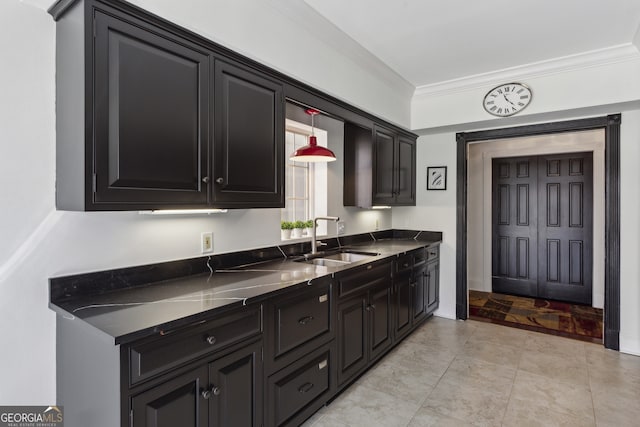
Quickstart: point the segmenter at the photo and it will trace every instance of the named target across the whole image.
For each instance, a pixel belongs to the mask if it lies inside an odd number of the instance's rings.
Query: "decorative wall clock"
[[[506,117],[511,116],[519,112],[530,104],[532,97],[532,92],[530,88],[521,83],[506,83],[498,86],[490,90],[485,96],[483,102],[484,109],[489,113],[495,116],[502,117]]]

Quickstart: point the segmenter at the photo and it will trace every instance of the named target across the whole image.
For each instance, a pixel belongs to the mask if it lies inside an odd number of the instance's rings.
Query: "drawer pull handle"
[[[367,270],[371,270],[372,268],[371,264],[370,266],[369,264],[367,267]]]
[[[437,254],[437,252],[429,252],[429,257],[436,256]]]
[[[402,265],[406,268],[409,267],[409,263],[405,263]]]
[[[375,310],[376,306],[373,304],[371,304],[367,306],[364,308],[368,311]]]
[[[305,325],[314,319],[314,317],[312,316],[307,316],[300,318],[298,321],[299,324],[304,325]]]
[[[311,390],[314,386],[314,384],[309,382],[307,382],[298,388],[298,391],[301,393],[305,393]]]
[[[213,386],[209,389],[204,390],[201,394],[204,399],[208,399],[213,395],[217,396],[221,393],[221,389],[219,387]]]
[[[217,339],[216,340],[215,336],[208,336],[206,339],[207,343],[211,345],[214,345],[216,343]]]

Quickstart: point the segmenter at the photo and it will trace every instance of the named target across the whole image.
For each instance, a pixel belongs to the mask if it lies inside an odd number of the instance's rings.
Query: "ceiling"
[[[523,66],[626,45],[631,46],[640,28],[640,0],[449,0],[445,1],[419,0],[303,0],[311,7],[413,85],[419,87]]]

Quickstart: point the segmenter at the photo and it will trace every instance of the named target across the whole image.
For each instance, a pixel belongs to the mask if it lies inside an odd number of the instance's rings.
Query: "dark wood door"
[[[95,40],[94,77],[95,159],[87,159],[90,165],[95,161],[93,173],[93,203],[108,205],[112,209],[127,209],[196,206],[207,204],[207,190],[201,179],[207,175],[209,134],[210,59],[206,51],[200,50],[181,39],[173,40],[165,34],[151,31],[96,11],[95,16]]]
[[[537,161],[536,157],[519,157],[513,158],[494,159],[492,170],[493,179],[492,218],[493,249],[492,256],[492,291],[533,297],[537,296],[537,270],[538,249],[537,240],[538,206]]]
[[[262,384],[263,368],[261,355],[262,347],[261,342],[258,341],[211,363],[209,367],[209,380],[208,389],[211,393],[209,397],[210,425],[235,427],[246,426],[261,426],[263,422],[262,415],[262,408],[263,388]]]
[[[374,180],[373,193],[373,205],[390,205],[395,203],[395,183],[396,179],[395,174],[396,153],[395,136],[391,131],[378,127],[374,127],[374,167],[373,176]]]
[[[338,322],[338,329],[337,333],[338,341],[338,383],[342,384],[361,371],[367,365],[367,353],[369,337],[368,330],[368,312],[366,309],[368,301],[367,293],[363,293],[347,299],[338,304],[337,308]]]
[[[493,291],[587,304],[592,303],[593,187],[593,164],[592,153],[573,153],[568,154],[502,159],[493,160]]]
[[[206,401],[202,394],[207,389],[207,368],[204,366],[178,376],[151,389],[134,396],[131,400],[132,419],[134,427],[173,427],[177,426],[192,427],[206,427],[208,423],[208,409]]]
[[[592,301],[593,192],[592,173],[593,164],[592,153],[584,153],[556,156],[541,156],[538,161],[539,193],[539,215],[538,234],[539,246],[538,293],[540,297],[587,304],[591,305]]]
[[[214,167],[212,179],[214,205],[221,207],[284,207],[284,168],[283,164],[284,136],[284,98],[281,84],[258,75],[241,67],[222,61],[215,61],[215,110]]]
[[[389,348],[392,344],[391,309],[391,293],[392,289],[387,283],[385,285],[370,291],[369,305],[366,307],[369,312],[369,328],[370,332],[369,347],[369,359],[374,360]]]
[[[439,261],[429,262],[426,267],[426,279],[427,287],[425,295],[426,297],[426,311],[427,315],[431,314],[438,308],[439,304]]]
[[[415,205],[415,179],[416,145],[415,141],[401,136],[397,141],[397,162],[396,185],[396,205]]]

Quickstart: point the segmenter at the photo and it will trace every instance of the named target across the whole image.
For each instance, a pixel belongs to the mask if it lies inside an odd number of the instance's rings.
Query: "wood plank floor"
[[[472,319],[494,323],[561,336],[598,343],[602,343],[603,331],[603,310],[587,306],[549,300],[469,290],[469,314]]]

